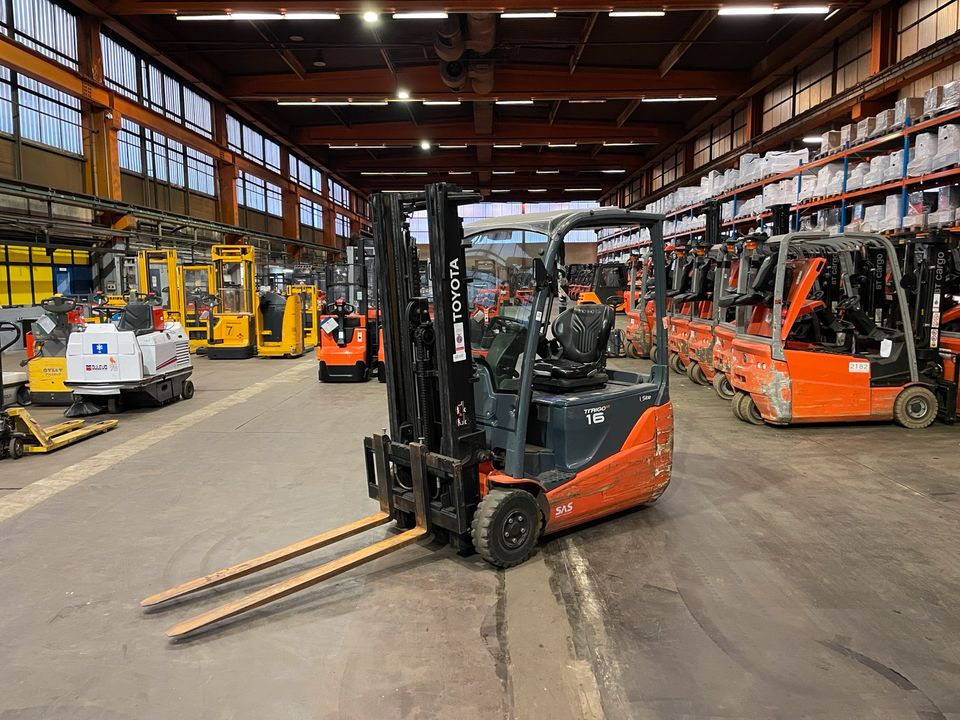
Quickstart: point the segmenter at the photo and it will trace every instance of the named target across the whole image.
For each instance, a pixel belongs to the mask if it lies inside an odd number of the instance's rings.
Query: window
[[[119,163],[123,170],[141,175],[178,187],[185,187],[192,191],[211,196],[215,195],[214,176],[214,161],[212,157],[164,136],[160,133],[144,128],[122,117],[121,128],[118,133]]]
[[[10,70],[4,67],[0,67],[0,133],[13,134],[13,108],[12,97],[11,74]]]
[[[336,214],[335,219],[335,235],[348,239],[351,235],[351,226],[349,218],[340,214]]]
[[[101,34],[101,42],[103,62],[104,79],[106,86],[134,100],[138,100],[137,59],[133,52],[118,43],[108,36]]]
[[[322,194],[322,176],[320,171],[298,157],[290,155],[291,173],[291,179],[298,184],[318,194]]]
[[[732,147],[735,149],[745,145],[748,139],[747,134],[747,127],[746,123],[747,113],[746,107],[734,113],[732,120],[733,129],[732,134]]]
[[[118,133],[118,141],[119,163],[121,169],[143,175],[143,163],[141,129],[138,125],[125,118],[121,118],[121,127]]]
[[[707,164],[710,160],[710,131],[697,137],[694,141],[694,155],[693,162],[695,168]]]
[[[81,156],[83,150],[81,128],[80,103],[78,99],[24,76],[18,76],[18,86],[17,99],[19,104],[20,130],[23,138]]]
[[[188,147],[186,149],[187,177],[188,187],[192,190],[211,196],[215,195],[215,186],[214,182],[215,172],[214,160],[211,156]]]
[[[301,225],[314,228],[319,230],[323,230],[323,213],[322,206],[306,199],[301,198],[299,204],[300,221]]]
[[[869,77],[871,65],[871,29],[866,29],[839,45],[837,55],[836,89],[838,93],[850,88]]]
[[[240,122],[236,117],[227,114],[227,123],[228,146],[245,157],[275,172],[280,173],[280,148],[278,144],[268,139],[252,128]]]
[[[241,172],[237,180],[238,204],[252,210],[279,217],[282,217],[282,199],[280,187],[246,172]]]
[[[793,117],[793,79],[789,79],[764,94],[763,101],[762,130],[765,132],[785,122]]]
[[[832,96],[833,53],[829,53],[813,63],[800,70],[797,75],[795,113],[800,114],[824,102]]]
[[[346,188],[335,181],[331,178],[328,178],[328,184],[330,199],[336,204],[349,209],[350,207],[350,191]]]
[[[960,18],[958,18],[958,0],[909,0],[900,7],[899,14],[898,47],[897,59],[901,60],[957,32],[960,27]]]
[[[678,147],[666,158],[661,162],[655,165],[653,169],[652,186],[651,190],[657,190],[665,186],[679,178],[682,173],[684,158],[683,147]]]
[[[73,69],[77,69],[78,51],[78,38],[76,18],[69,12],[48,0],[12,0],[14,40],[23,44],[52,59]]]

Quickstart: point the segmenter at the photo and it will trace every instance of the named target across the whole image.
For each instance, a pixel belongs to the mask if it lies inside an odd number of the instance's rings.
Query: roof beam
[[[717,16],[717,10],[708,10],[701,13],[697,18],[688,28],[678,43],[671,48],[658,67],[660,78],[666,76],[683,55],[712,23]]]
[[[428,152],[418,151],[396,155],[379,153],[374,159],[352,155],[353,151],[340,151],[334,163],[340,173],[370,172],[441,171],[469,170],[473,168],[496,170],[514,170],[518,172],[534,172],[538,170],[558,170],[569,173],[585,171],[598,178],[603,178],[602,169],[633,169],[645,156],[616,152],[622,148],[608,148],[594,160],[579,150],[546,150],[542,153],[535,153],[528,150],[515,150],[495,149],[487,145],[477,147],[477,153],[467,150],[439,150]]]
[[[530,100],[599,99],[669,97],[679,93],[732,97],[741,94],[749,81],[745,74],[726,71],[674,71],[665,82],[657,69],[629,69],[621,67],[584,67],[571,77],[567,68],[538,65],[497,65],[495,90],[488,96],[465,92],[456,95],[462,100]],[[307,101],[312,99],[343,100],[346,96],[359,100],[382,100],[395,97],[398,82],[416,99],[451,100],[450,90],[442,81],[435,64],[398,68],[395,77],[387,68],[372,68],[311,73],[305,80],[285,74],[237,76],[226,81],[224,89],[229,96],[238,100],[282,101],[286,100]]]
[[[292,12],[337,12],[341,14],[359,14],[370,8],[367,0],[305,0],[295,3],[285,0],[114,0],[103,5],[113,15],[149,15],[202,14],[223,12],[228,9],[234,12],[279,12],[288,10]],[[438,3],[430,0],[389,0],[377,8],[382,13],[441,10],[451,13],[521,11],[545,10],[543,0],[499,0],[493,3],[476,0],[444,0]],[[630,3],[631,8],[657,10],[697,10],[716,9],[720,7],[757,5],[756,0],[671,0],[666,3],[648,0]],[[551,0],[547,7],[558,12],[607,12],[613,7],[609,0]],[[830,5],[859,5],[857,0],[838,0]]]
[[[581,34],[580,40],[574,49],[574,51],[569,63],[569,70],[571,75],[573,75],[581,58],[592,33],[600,13],[594,12],[588,19]]]
[[[514,118],[495,125],[494,135],[477,136],[473,120],[448,121],[426,124],[416,128],[407,122],[361,123],[348,128],[332,125],[298,127],[292,130],[292,138],[296,144],[311,145],[333,144],[338,145],[353,144],[418,145],[424,138],[432,143],[481,145],[508,144],[541,145],[554,142],[592,144],[609,141],[634,142],[645,144],[655,144],[673,139],[682,128],[666,124],[635,125],[618,128],[609,123],[590,122],[578,123],[559,122],[549,125],[541,121]]]
[[[251,25],[271,48],[299,79],[306,79],[307,74],[306,70],[294,54],[280,42],[267,24],[263,22],[250,22]]]
[[[623,126],[629,118],[636,110],[640,104],[640,100],[634,99],[628,103],[627,107],[621,112],[616,121],[616,125],[618,128]]]

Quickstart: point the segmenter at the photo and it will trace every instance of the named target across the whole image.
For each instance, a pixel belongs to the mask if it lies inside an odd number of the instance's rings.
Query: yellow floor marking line
[[[265,380],[258,382],[195,411],[165,423],[156,429],[142,434],[118,445],[106,449],[95,456],[62,469],[23,488],[0,498],[0,523],[21,514],[53,496],[79,483],[112,467],[122,461],[233,406],[237,405],[270,388],[284,383],[315,368],[313,363],[299,363],[295,366],[288,368]],[[28,467],[29,459],[18,461]]]

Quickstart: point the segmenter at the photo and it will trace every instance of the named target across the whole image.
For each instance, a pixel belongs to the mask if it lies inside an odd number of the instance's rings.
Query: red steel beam
[[[572,76],[567,67],[535,65],[503,65],[496,67],[494,91],[488,95],[478,95],[470,92],[452,93],[442,81],[435,65],[398,68],[395,77],[386,67],[313,73],[304,80],[288,74],[270,74],[232,77],[224,82],[224,92],[235,100],[334,100],[341,101],[349,97],[358,100],[381,100],[394,98],[398,85],[408,90],[414,99],[449,100],[457,97],[467,100],[525,100],[604,99],[652,97],[669,97],[677,95],[734,97],[744,91],[748,83],[747,74],[727,71],[674,71],[664,80],[657,69],[632,69],[620,67],[580,67]]]
[[[678,131],[666,124],[617,127],[608,123],[557,123],[550,125],[543,122],[523,119],[511,119],[495,123],[493,136],[477,136],[472,120],[437,122],[416,127],[407,122],[390,122],[357,124],[349,128],[333,125],[300,127],[293,130],[291,136],[294,142],[301,145],[352,144],[418,145],[424,138],[432,143],[481,145],[512,144],[542,145],[555,142],[586,144],[614,141],[654,144],[673,139]]]
[[[334,163],[340,173],[373,172],[436,171],[452,171],[477,169],[500,170],[513,170],[531,173],[537,170],[560,170],[561,174],[598,169],[633,169],[644,159],[643,155],[614,152],[620,148],[609,148],[593,158],[575,149],[565,150],[551,150],[540,152],[485,148],[492,149],[491,158],[485,161],[469,150],[449,150],[435,149],[428,152],[417,150],[408,153],[371,158],[362,151],[338,151]],[[606,176],[593,172],[594,177],[608,179],[612,178],[619,180],[617,175]]]

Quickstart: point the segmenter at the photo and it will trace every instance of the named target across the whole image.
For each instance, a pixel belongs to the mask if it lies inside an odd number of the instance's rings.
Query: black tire
[[[324,383],[328,381],[329,377],[325,363],[320,363],[318,366],[318,381]]]
[[[657,347],[655,343],[650,346],[648,353],[648,356],[652,363],[656,364],[657,360]]]
[[[725,373],[717,371],[712,382],[713,387],[718,396],[722,399],[729,401],[733,399],[736,392],[730,382]]]
[[[108,397],[106,404],[106,409],[109,414],[117,414],[123,411],[123,402],[121,396]]]
[[[10,440],[8,444],[7,451],[8,455],[13,459],[20,459],[24,454],[24,446],[22,438],[17,438],[15,437]]]
[[[32,404],[32,396],[29,388],[25,385],[18,387],[16,395],[16,402],[22,406],[28,406]]]
[[[739,411],[743,420],[754,425],[764,425],[764,420],[755,402],[750,394],[744,394],[740,399]]]
[[[184,383],[182,387],[181,394],[181,398],[184,400],[189,400],[193,398],[195,392],[195,388],[193,382],[188,379]]]
[[[732,414],[738,419],[745,422],[746,420],[741,413],[740,406],[741,401],[746,394],[739,391],[735,391],[731,403]]]
[[[677,353],[670,353],[668,364],[670,368],[674,372],[678,374],[685,374],[686,370],[683,365],[679,356]]]
[[[915,385],[906,388],[897,396],[893,409],[893,418],[896,423],[908,429],[920,429],[928,427],[936,418],[939,410],[939,403],[934,393],[927,388],[919,385]]]
[[[689,379],[694,383],[701,386],[709,384],[700,363],[691,361],[686,369],[686,373]]]
[[[636,359],[640,357],[639,353],[636,347],[632,341],[627,341],[625,351],[628,358]]]
[[[541,517],[535,497],[526,491],[495,488],[489,491],[481,501],[474,515],[471,525],[471,535],[475,549],[482,558],[496,567],[507,568],[520,564],[528,558],[535,549],[541,530]]]

